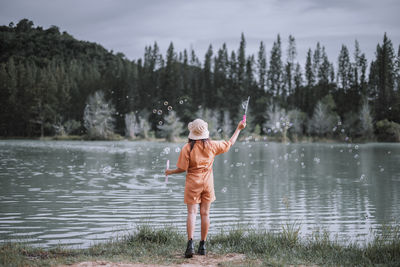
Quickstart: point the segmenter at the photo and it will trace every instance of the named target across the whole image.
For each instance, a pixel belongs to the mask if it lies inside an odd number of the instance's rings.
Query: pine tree
[[[280,100],[282,92],[281,93],[282,87],[282,74],[283,74],[281,54],[281,45],[280,36],[278,35],[276,40],[273,45],[271,52],[269,67],[267,74],[267,79],[268,89],[270,93],[274,96],[276,100]],[[275,103],[273,103],[273,106],[275,106]]]
[[[260,43],[257,61],[258,73],[258,85],[264,92],[266,88],[266,82],[267,66],[266,55],[265,46],[263,42],[261,41]]]
[[[394,86],[395,77],[394,72],[394,51],[391,40],[387,36],[385,32],[382,46],[378,44],[376,53],[376,57],[375,61],[371,65],[370,74],[370,78],[371,86],[376,87],[372,90],[376,92],[377,96],[375,103],[375,112],[377,120],[389,119],[390,120],[399,121],[398,114],[396,115],[392,111],[394,104],[395,99]]]
[[[240,47],[239,45],[238,56],[237,60],[238,62],[238,82],[240,90],[242,93],[244,91],[245,79],[246,72],[245,74],[246,68],[246,57],[245,53],[246,43],[245,38],[243,32],[241,35]],[[243,96],[243,95],[244,94],[240,95]]]
[[[315,81],[315,74],[313,70],[312,59],[312,52],[310,48],[307,53],[305,68],[306,87],[310,88],[314,85]]]
[[[287,54],[287,61],[285,67],[285,85],[287,93],[290,95],[293,93],[294,81],[295,61],[295,60],[297,53],[296,49],[295,38],[291,35],[289,35]]]
[[[321,66],[322,60],[322,54],[321,47],[319,42],[317,42],[316,48],[314,51],[312,65],[312,67],[316,83],[319,83],[319,79],[321,75],[319,74]]]
[[[338,59],[338,65],[337,82],[340,88],[346,92],[350,87],[351,85],[351,78],[352,70],[350,61],[349,52],[346,46],[342,45],[341,51],[340,51]]]

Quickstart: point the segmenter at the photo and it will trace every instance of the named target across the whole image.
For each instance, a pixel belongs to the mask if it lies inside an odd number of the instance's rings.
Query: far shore
[[[166,142],[169,143],[184,143],[188,141],[187,137],[182,136],[176,137],[174,141],[168,141],[164,138],[155,138],[157,137],[143,138],[139,137],[131,138],[124,137],[120,135],[114,135],[113,137],[106,139],[97,139],[89,138],[84,135],[71,135],[67,136],[56,136],[34,137],[26,137],[14,136],[8,137],[0,136],[0,140],[26,140],[49,141],[117,141],[121,141],[138,142],[142,141],[162,143]],[[367,140],[362,138],[347,139],[343,138],[316,137],[310,136],[304,136],[300,138],[288,138],[284,142],[281,137],[277,136],[264,136],[254,135],[248,134],[248,135],[239,137],[239,141],[263,142],[286,143],[330,143],[334,144],[347,143],[392,143],[394,142],[377,141],[379,140],[371,139]],[[229,137],[212,138],[210,139],[217,140],[228,140]]]

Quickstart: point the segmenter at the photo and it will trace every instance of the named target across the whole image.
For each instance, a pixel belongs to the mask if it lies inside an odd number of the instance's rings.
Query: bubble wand
[[[246,120],[246,116],[249,103],[250,97],[249,95],[244,108],[245,110],[245,114],[243,116],[243,121],[245,124]]]
[[[170,169],[169,168],[169,160],[167,160],[166,166],[166,170]],[[165,178],[165,183],[168,183],[168,175],[166,175]]]

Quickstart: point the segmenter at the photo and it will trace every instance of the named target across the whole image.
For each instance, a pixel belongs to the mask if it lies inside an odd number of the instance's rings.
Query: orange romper
[[[203,141],[196,141],[192,151],[190,151],[190,142],[184,145],[180,153],[176,166],[181,169],[187,172],[186,177],[184,197],[184,203],[189,204],[196,204],[204,202],[211,202],[215,201],[215,197],[212,166],[215,156],[227,152],[232,145],[230,141],[216,141],[210,140],[205,145],[203,150]]]

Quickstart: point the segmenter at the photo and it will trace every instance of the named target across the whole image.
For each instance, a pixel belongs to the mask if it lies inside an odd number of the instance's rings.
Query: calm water
[[[163,173],[167,158],[175,165],[182,144],[131,142],[0,141],[0,241],[23,241],[42,246],[53,246],[59,244],[82,247],[131,231],[139,224],[149,224],[158,227],[172,224],[185,232],[186,208],[183,203],[184,175],[170,176],[167,185]],[[215,187],[217,199],[211,210],[211,233],[239,225],[247,225],[275,230],[281,229],[282,224],[296,222],[300,225],[302,234],[306,235],[319,228],[326,229],[344,239],[361,242],[368,241],[371,237],[370,229],[375,229],[381,224],[398,222],[400,218],[400,144],[282,144],[259,142],[238,142],[229,152],[217,157],[214,165]],[[200,220],[198,216],[196,237],[197,239]]]

